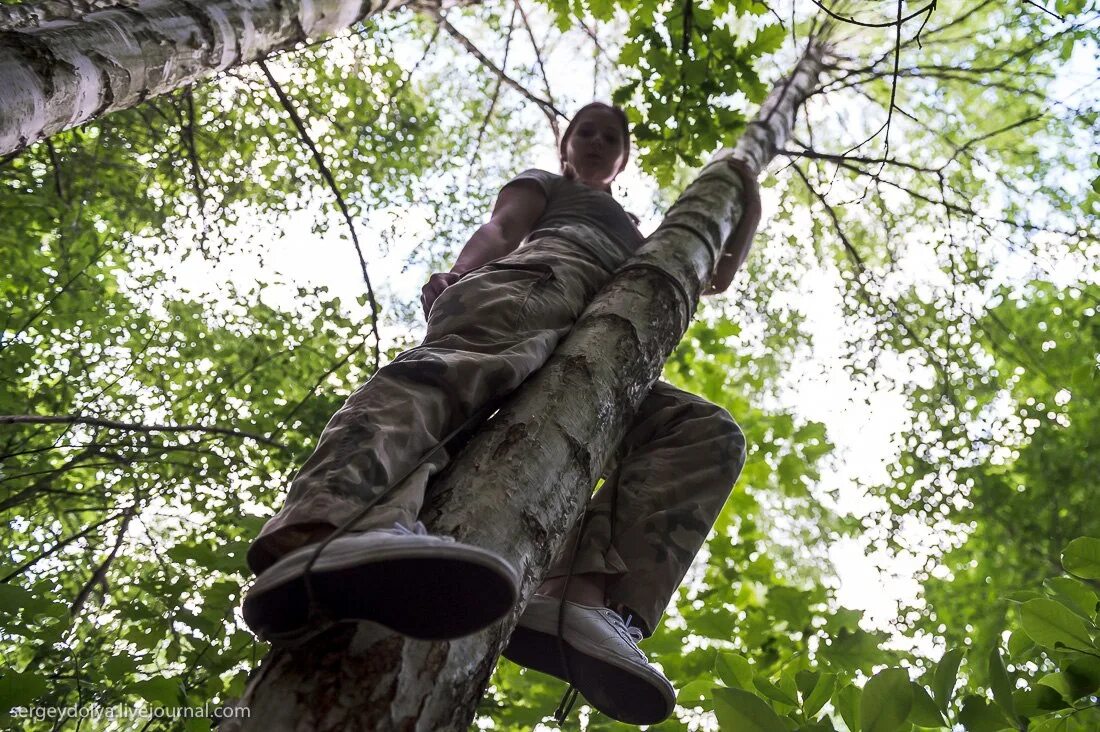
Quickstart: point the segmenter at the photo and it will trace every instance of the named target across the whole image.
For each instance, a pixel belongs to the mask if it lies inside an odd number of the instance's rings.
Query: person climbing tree
[[[258,577],[245,596],[242,614],[255,633],[274,644],[296,645],[336,622],[373,621],[412,638],[434,640],[457,638],[481,630],[511,612],[519,600],[519,575],[507,557],[443,536],[431,536],[418,519],[429,479],[446,464],[449,439],[483,417],[546,362],[595,294],[645,241],[635,222],[611,194],[610,185],[627,164],[630,151],[629,124],[622,109],[595,101],[577,112],[560,140],[562,174],[527,169],[502,187],[489,220],[467,241],[450,272],[432,274],[421,294],[428,327],[422,344],[397,356],[351,396],[325,427],[315,450],[293,480],[284,508],[267,522],[249,548],[246,561]],[[732,417],[719,407],[658,380],[639,408],[598,490],[521,617],[504,653],[509,660],[567,681],[598,710],[624,723],[653,724],[672,715],[676,690],[636,645],[652,634],[721,509],[745,462],[745,437]],[[749,213],[725,249],[707,294],[725,291],[745,258],[759,212],[755,178],[745,172]]]

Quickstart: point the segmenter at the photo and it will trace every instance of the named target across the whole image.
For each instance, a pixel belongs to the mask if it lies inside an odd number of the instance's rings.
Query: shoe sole
[[[669,717],[672,711],[660,694],[654,695],[655,686],[643,678],[620,667],[586,654],[565,642],[564,647],[572,677],[572,683],[593,707],[615,720],[633,725],[656,724]],[[569,682],[559,651],[557,637],[517,625],[502,655],[517,664],[553,676],[564,681]]]
[[[487,627],[511,611],[518,599],[518,583],[510,567],[496,555],[469,545],[381,547],[370,550],[365,558],[363,546],[340,546],[333,541],[311,569],[311,582],[318,604],[333,621],[375,621],[403,635],[422,640],[445,640],[466,636]],[[247,624],[261,636],[291,637],[310,621],[304,569],[316,549],[312,546],[294,551],[262,574],[246,595],[242,610]]]

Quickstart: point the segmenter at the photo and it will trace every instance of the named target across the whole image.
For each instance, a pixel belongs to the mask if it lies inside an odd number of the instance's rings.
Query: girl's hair
[[[592,109],[602,109],[612,112],[618,119],[621,125],[622,138],[625,154],[623,163],[618,172],[624,169],[629,159],[630,147],[630,135],[629,124],[625,112],[619,107],[596,101],[588,104],[580,108],[574,115],[562,136],[559,147],[563,176],[570,180],[575,180],[576,172],[572,165],[566,161],[566,152],[568,141],[575,130],[577,123],[585,112]]]

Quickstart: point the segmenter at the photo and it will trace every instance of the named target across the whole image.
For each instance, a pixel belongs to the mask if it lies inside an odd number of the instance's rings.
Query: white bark
[[[758,173],[787,141],[796,113],[814,87],[821,68],[823,45],[812,43],[787,84],[779,84],[734,150],[722,150],[680,197],[639,255],[599,293],[553,357],[474,438],[436,483],[421,518],[431,530],[498,551],[512,560],[523,575],[522,596],[527,599],[536,588],[640,403],[686,329],[704,283],[710,279],[715,255],[742,217],[741,178],[725,161],[730,155],[744,160]],[[273,653],[264,661],[239,704],[251,709],[251,719],[225,729],[398,730],[448,731],[468,729],[498,656],[522,609],[522,604],[500,625],[451,643],[414,642],[368,624],[344,627],[297,653]]]
[[[130,107],[148,98],[164,94],[243,63],[253,62],[307,40],[331,35],[375,14],[407,5],[413,7],[432,0],[164,0],[140,0],[83,13],[84,9],[100,5],[87,0],[53,1],[12,7],[0,12],[0,155],[14,152],[42,138],[110,112]],[[473,0],[443,0],[442,7],[469,3]]]

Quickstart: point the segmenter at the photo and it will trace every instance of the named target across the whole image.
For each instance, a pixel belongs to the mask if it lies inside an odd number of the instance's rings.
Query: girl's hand
[[[426,320],[429,316],[431,308],[434,302],[445,289],[459,280],[462,275],[454,272],[439,272],[431,274],[427,283],[422,288],[421,302]]]
[[[737,271],[739,263],[735,258],[728,255],[723,255],[719,261],[716,271],[709,285],[700,293],[704,296],[707,296],[719,294],[727,290],[732,282]]]

